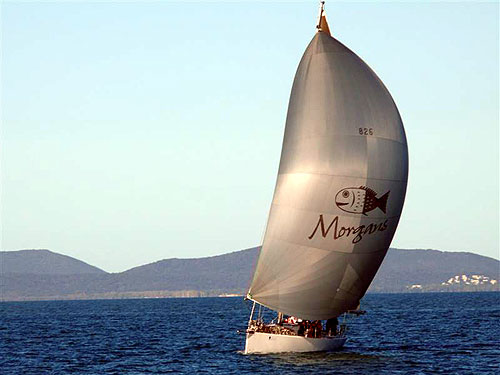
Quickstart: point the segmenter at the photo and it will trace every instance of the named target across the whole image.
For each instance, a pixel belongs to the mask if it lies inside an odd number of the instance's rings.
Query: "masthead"
[[[331,36],[331,34],[326,18],[326,14],[324,10],[324,7],[325,1],[320,1],[320,8],[319,13],[318,22],[316,26],[318,32],[324,32]]]

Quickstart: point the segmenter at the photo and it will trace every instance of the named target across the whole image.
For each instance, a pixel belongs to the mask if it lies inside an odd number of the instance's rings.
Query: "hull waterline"
[[[246,336],[245,354],[261,354],[272,353],[295,352],[309,352],[332,351],[340,349],[343,347],[347,339],[346,337],[334,337],[308,338],[303,336],[283,335],[258,332],[253,333],[247,333]]]

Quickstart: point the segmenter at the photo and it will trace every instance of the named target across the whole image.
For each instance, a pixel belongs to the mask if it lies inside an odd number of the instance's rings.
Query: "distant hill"
[[[446,252],[435,250],[404,250],[390,249],[383,262],[369,290],[371,291],[392,292],[407,291],[409,285],[434,285],[439,284],[457,275],[483,275],[495,280],[499,280],[500,268],[500,262],[495,259],[467,252]]]
[[[90,265],[84,262],[68,256],[56,253],[44,249],[42,250],[34,250],[0,251],[0,264],[2,272],[23,274],[44,275],[70,275],[93,274],[106,274],[106,272],[96,267]]]
[[[243,294],[248,287],[259,248],[253,248],[216,256],[192,259],[167,259],[133,268],[124,272],[111,274],[73,258],[45,250],[25,250],[10,252],[0,252],[1,268],[0,283],[2,300],[120,298],[145,297],[194,296],[205,296],[227,294]],[[369,290],[373,292],[390,292],[427,291],[498,290],[498,283],[494,285],[492,280],[499,280],[500,262],[494,259],[466,252],[443,252],[435,250],[406,250],[390,249],[382,265]],[[455,277],[448,285],[445,281]]]
[[[234,291],[241,292],[249,286],[252,268],[257,258],[258,247],[221,255],[194,259],[168,259],[137,267],[115,275],[113,279],[120,291],[170,290],[189,290]]]

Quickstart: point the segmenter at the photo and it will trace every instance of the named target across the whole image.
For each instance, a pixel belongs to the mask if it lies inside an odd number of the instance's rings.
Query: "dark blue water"
[[[328,353],[243,356],[244,336],[235,333],[239,329],[244,331],[250,307],[239,298],[159,299],[95,301],[9,302],[0,303],[0,374],[164,374],[168,373],[255,374],[500,374],[500,293],[423,294],[369,295],[365,297],[363,307],[369,313],[351,321],[350,338],[342,352]]]

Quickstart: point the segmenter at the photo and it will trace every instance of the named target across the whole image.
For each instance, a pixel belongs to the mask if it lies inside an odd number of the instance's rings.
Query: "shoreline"
[[[0,302],[39,302],[62,301],[122,300],[152,299],[209,298],[244,298],[244,294],[230,293],[212,293],[197,291],[169,291],[169,293],[161,293],[155,294],[140,292],[107,293],[99,294],[84,294],[78,295],[56,296],[26,297],[1,297]],[[381,291],[366,292],[367,295],[388,294],[436,294],[475,293],[500,293],[498,288],[495,290],[453,290],[431,291],[403,291],[399,292]]]

